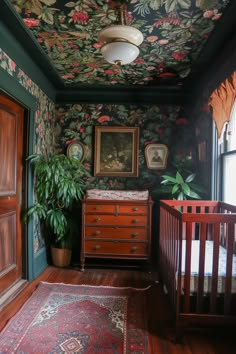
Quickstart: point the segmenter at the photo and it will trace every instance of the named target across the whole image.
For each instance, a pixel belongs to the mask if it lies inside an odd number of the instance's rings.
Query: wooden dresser
[[[151,197],[146,200],[101,200],[89,199],[85,196],[82,202],[82,227],[81,250],[80,260],[81,262],[81,269],[84,270],[85,262],[85,258],[99,258],[122,259],[144,260],[151,261],[151,230],[152,208],[153,203]]]

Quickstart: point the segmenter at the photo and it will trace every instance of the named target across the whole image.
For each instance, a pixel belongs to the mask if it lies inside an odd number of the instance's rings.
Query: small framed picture
[[[207,144],[206,140],[202,140],[204,141],[199,142],[197,148],[198,160],[201,162],[206,162],[207,160]]]
[[[82,162],[85,157],[85,147],[82,143],[75,141],[74,141],[70,143],[67,148],[67,155],[68,157],[72,157]]]
[[[168,152],[168,148],[166,145],[162,144],[148,144],[145,148],[145,155],[147,166],[150,169],[165,169],[167,164]]]

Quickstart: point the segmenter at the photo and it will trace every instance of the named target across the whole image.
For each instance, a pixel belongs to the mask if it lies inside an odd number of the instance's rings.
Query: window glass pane
[[[227,135],[227,139],[228,143],[227,150],[228,151],[236,150],[236,101],[233,106],[231,115],[230,119],[230,123],[229,123],[227,131],[228,131]]]
[[[230,204],[236,205],[236,184],[235,180],[236,180],[235,176],[236,164],[236,153],[232,153],[234,154],[224,155],[223,158],[223,201]]]

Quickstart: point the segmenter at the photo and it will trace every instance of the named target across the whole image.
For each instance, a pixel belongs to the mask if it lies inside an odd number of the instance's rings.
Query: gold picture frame
[[[94,161],[94,176],[109,176],[132,177],[138,177],[138,160],[139,138],[139,127],[105,127],[95,126],[95,138]]]
[[[158,170],[161,169],[165,169],[167,164],[168,154],[168,147],[164,144],[148,144],[145,148],[145,155],[147,166],[150,169],[154,169]]]

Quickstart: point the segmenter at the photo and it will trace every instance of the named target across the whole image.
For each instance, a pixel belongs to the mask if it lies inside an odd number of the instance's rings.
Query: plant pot
[[[51,247],[51,252],[53,265],[54,265],[57,267],[66,267],[70,265],[71,260],[72,250],[71,249],[61,248],[56,248],[52,246]]]

